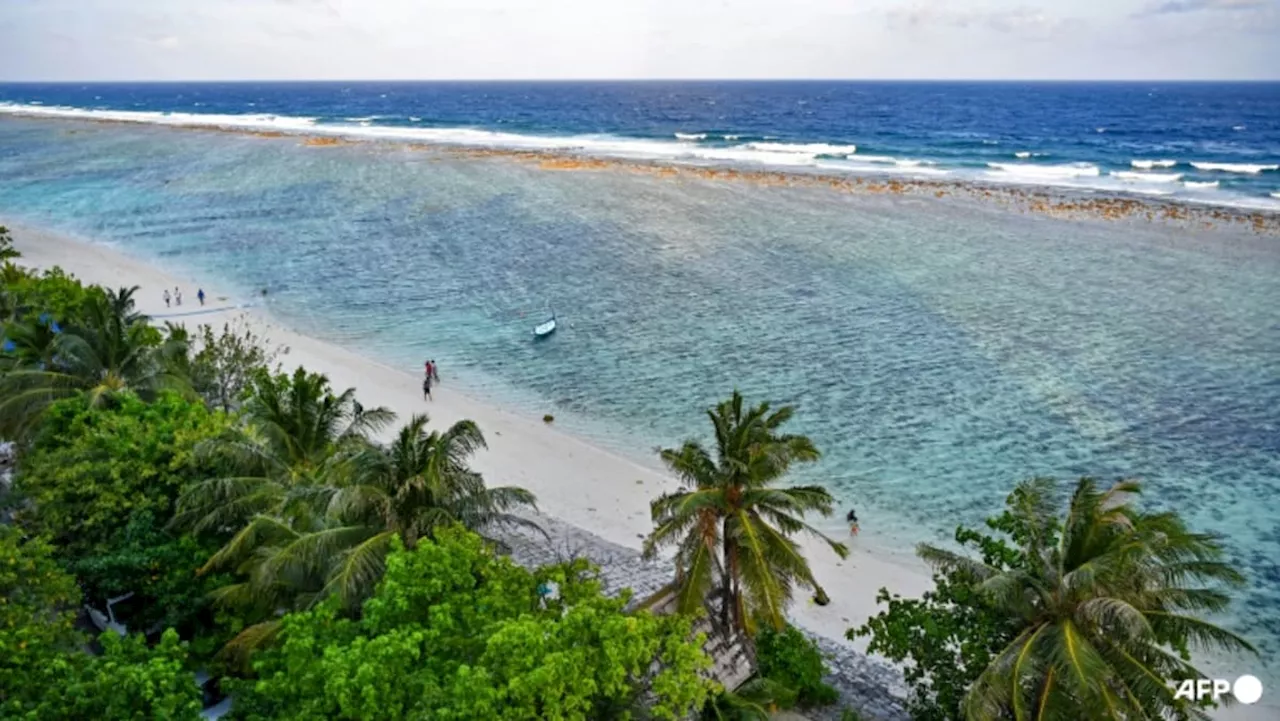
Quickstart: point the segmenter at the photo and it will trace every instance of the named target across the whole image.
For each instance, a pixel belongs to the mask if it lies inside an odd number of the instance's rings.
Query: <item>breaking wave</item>
[[[1111,171],[1110,175],[1119,179],[1129,181],[1170,182],[1175,182],[1179,180],[1184,176],[1180,173],[1165,173],[1143,172],[1119,171]]]
[[[1274,164],[1263,165],[1259,164],[1229,163],[1195,162],[1189,164],[1198,170],[1248,174],[1257,174],[1268,171],[1273,171],[1280,169],[1280,165]]]
[[[999,163],[991,162],[986,165],[993,170],[998,172],[992,175],[1004,175],[1035,180],[1045,180],[1086,177],[1095,177],[1101,175],[1098,166],[1090,163],[1078,163],[1047,165],[1043,165],[1016,163]]]
[[[857,149],[856,145],[834,145],[823,143],[802,143],[798,144],[770,142],[752,142],[745,145],[749,149],[770,152],[800,153],[813,155],[838,156],[846,156],[856,153]]]
[[[1139,169],[1168,168],[1176,166],[1177,160],[1157,160],[1135,159],[1130,162],[1132,167]]]

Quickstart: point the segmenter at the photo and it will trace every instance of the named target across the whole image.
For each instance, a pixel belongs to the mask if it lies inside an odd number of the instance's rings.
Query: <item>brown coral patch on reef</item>
[[[306,137],[302,144],[311,147],[328,147],[346,145],[352,144],[352,141],[340,138],[332,137],[313,137]]]
[[[542,158],[539,162],[539,168],[546,170],[594,170],[607,169],[611,167],[608,162],[598,159],[567,156]]]

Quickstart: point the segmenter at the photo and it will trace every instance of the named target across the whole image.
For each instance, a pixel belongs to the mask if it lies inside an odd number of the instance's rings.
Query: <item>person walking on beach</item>
[[[847,522],[850,524],[850,532],[852,536],[857,536],[860,529],[858,520],[855,509],[851,508],[846,517]]]
[[[175,287],[174,293],[175,303],[177,306],[181,306],[182,302],[182,294],[180,288]]]
[[[424,400],[433,400],[431,393],[431,378],[429,374],[424,378],[423,385]]]
[[[204,307],[205,301],[205,294],[202,288],[200,288],[197,295],[200,305]]]
[[[171,297],[168,289],[165,289],[163,293],[163,299],[165,303],[167,308],[171,307]]]
[[[438,367],[433,358],[428,363],[429,370],[429,374],[434,381],[438,383],[440,380],[438,373]]]

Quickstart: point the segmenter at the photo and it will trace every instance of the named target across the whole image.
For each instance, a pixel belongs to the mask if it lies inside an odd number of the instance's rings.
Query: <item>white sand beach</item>
[[[471,418],[481,427],[490,448],[477,456],[475,466],[491,485],[519,485],[536,493],[542,512],[622,546],[638,549],[652,526],[648,503],[662,493],[676,489],[679,483],[661,471],[656,458],[651,468],[584,442],[542,422],[541,418],[496,408],[463,395],[450,386],[447,368],[442,383],[433,387],[434,401],[423,401],[418,368],[393,368],[348,349],[293,332],[259,308],[242,308],[245,299],[234,298],[198,278],[166,271],[105,246],[9,222],[23,264],[44,268],[59,266],[86,282],[112,287],[139,285],[136,297],[139,309],[159,321],[220,326],[239,317],[258,334],[290,350],[280,360],[288,370],[300,365],[327,376],[336,390],[354,386],[363,405],[390,407],[402,421],[416,413],[427,413],[436,427]],[[882,586],[905,595],[918,595],[931,586],[926,568],[910,555],[873,552],[856,539],[843,539],[839,518],[827,523],[815,518],[819,527],[831,527],[840,539],[849,541],[851,555],[842,561],[823,544],[802,540],[819,580],[833,601],[823,608],[799,598],[791,613],[798,623],[814,633],[848,644],[843,635],[849,627],[859,625],[876,612],[875,596]],[[161,292],[181,286],[184,305],[166,309]],[[206,291],[206,304],[202,309],[195,295],[200,286]],[[683,439],[671,438],[671,446]]]

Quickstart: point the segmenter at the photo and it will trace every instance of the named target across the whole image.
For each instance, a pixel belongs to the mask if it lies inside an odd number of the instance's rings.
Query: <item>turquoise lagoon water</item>
[[[0,121],[0,215],[96,239],[249,294],[269,286],[268,309],[299,330],[334,340],[415,372],[426,355],[472,394],[537,413],[554,412],[577,434],[653,463],[651,449],[703,431],[702,409],[738,387],[752,398],[798,404],[797,430],[813,436],[826,458],[802,478],[827,483],[888,543],[940,538],[995,511],[1014,482],[1033,475],[1142,478],[1153,502],[1184,511],[1197,526],[1225,533],[1252,581],[1230,620],[1273,655],[1280,642],[1280,333],[1280,239],[1230,231],[1191,230],[1141,222],[1062,220],[1011,212],[970,200],[839,194],[825,189],[664,178],[624,171],[553,172],[504,158],[460,158],[387,144],[315,148],[280,139],[146,127],[7,118]],[[549,343],[533,344],[529,330],[551,305],[565,325]]]

